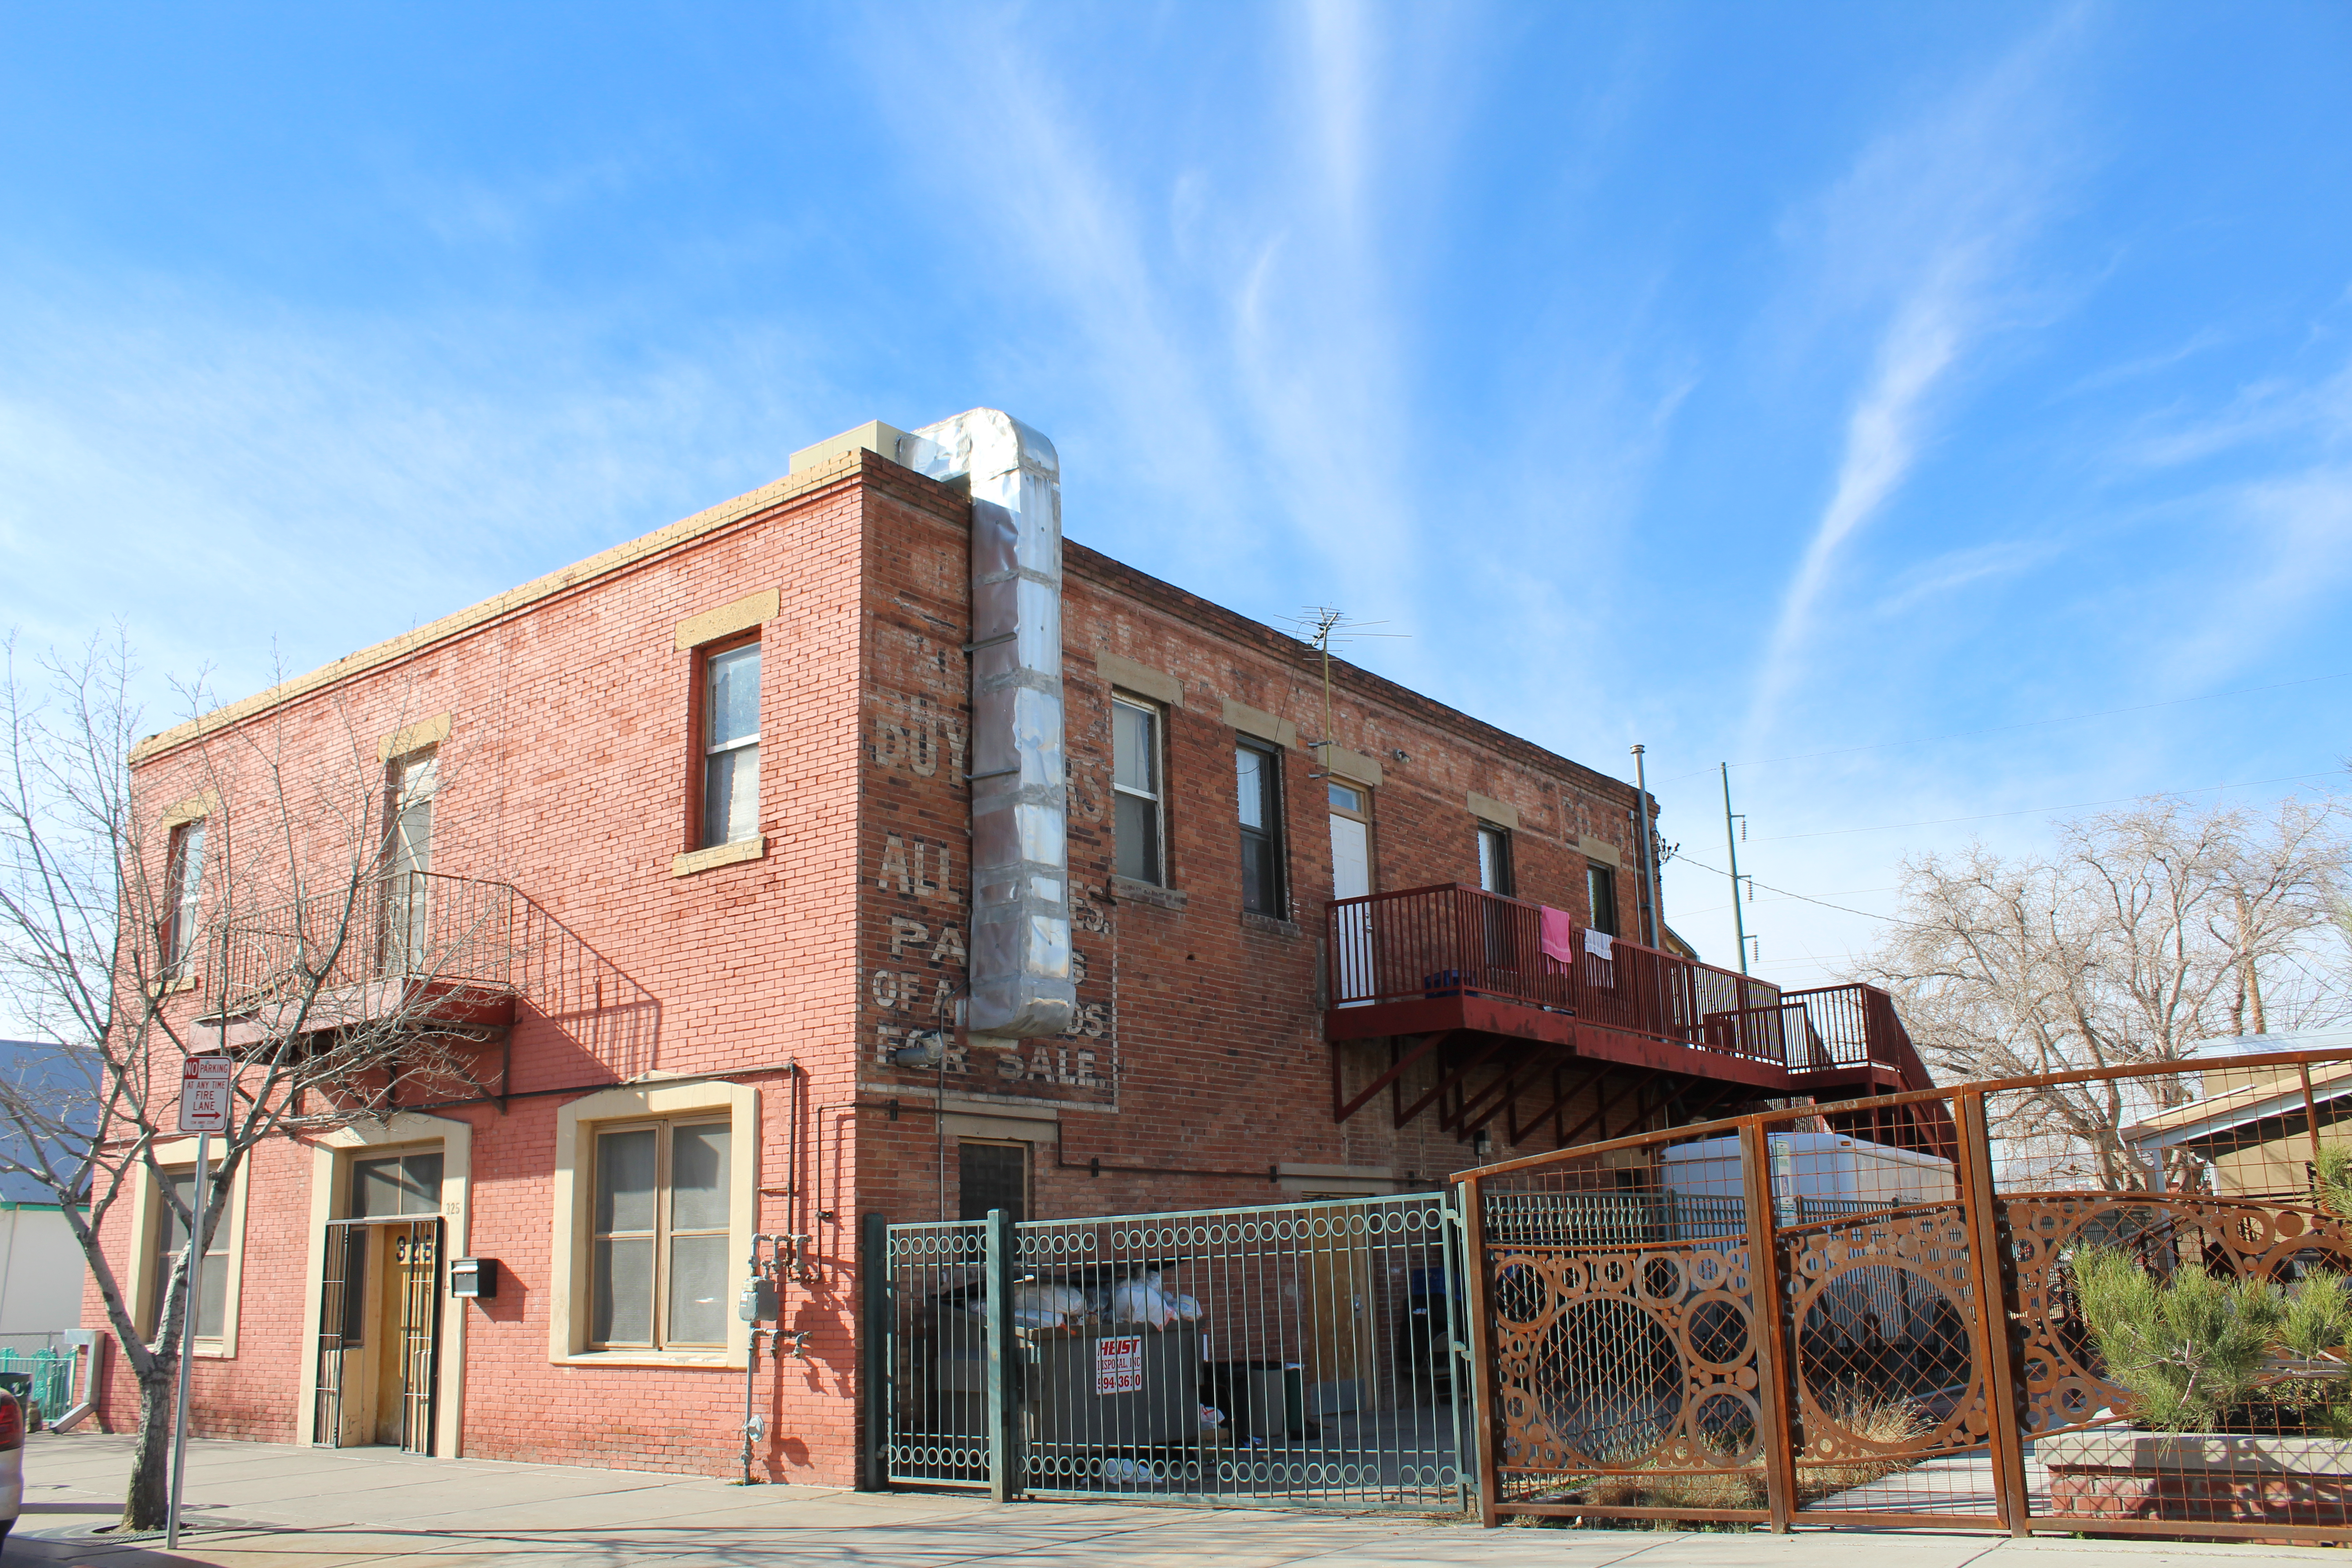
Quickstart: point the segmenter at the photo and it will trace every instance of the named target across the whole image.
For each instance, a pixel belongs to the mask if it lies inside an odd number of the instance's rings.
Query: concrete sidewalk
[[[2309,1550],[2125,1543],[1864,1531],[1718,1534],[1510,1528],[1487,1532],[1460,1522],[1413,1518],[1034,1501],[1001,1507],[965,1494],[870,1494],[799,1487],[741,1488],[702,1478],[200,1440],[191,1447],[187,1491],[198,1527],[184,1532],[176,1560],[155,1541],[119,1542],[91,1532],[117,1518],[128,1468],[128,1437],[39,1434],[26,1444],[25,1511],[5,1547],[5,1564],[89,1563],[106,1568],[165,1568],[190,1562],[236,1568],[434,1568],[434,1564],[512,1564],[536,1568],[652,1563],[669,1568],[706,1564],[1066,1565],[1364,1568],[1600,1568],[1637,1559],[1641,1568],[1959,1568],[1997,1552],[2010,1561],[1989,1568],[2124,1568],[2120,1552],[2137,1563],[2270,1564],[2311,1559]]]

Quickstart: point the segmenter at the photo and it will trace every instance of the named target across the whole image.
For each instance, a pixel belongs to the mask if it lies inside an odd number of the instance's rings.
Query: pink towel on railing
[[[1573,921],[1568,912],[1543,905],[1540,910],[1539,932],[1541,948],[1545,955],[1563,964],[1572,963],[1576,956]]]

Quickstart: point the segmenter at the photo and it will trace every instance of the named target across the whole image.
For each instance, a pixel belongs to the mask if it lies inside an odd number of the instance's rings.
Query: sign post
[[[206,1193],[210,1185],[209,1148],[211,1133],[227,1130],[234,1062],[227,1055],[193,1056],[184,1060],[177,1130],[196,1132],[195,1176],[192,1186],[186,1265],[184,1273],[180,1352],[176,1379],[173,1456],[166,1527],[166,1551],[177,1550],[185,1467],[191,1363],[202,1300],[201,1271]]]

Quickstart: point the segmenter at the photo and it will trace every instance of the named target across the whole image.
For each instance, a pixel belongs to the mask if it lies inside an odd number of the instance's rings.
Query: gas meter
[[[775,1321],[778,1316],[778,1298],[775,1284],[767,1277],[755,1274],[746,1280],[739,1296],[738,1315],[740,1321],[752,1323]]]

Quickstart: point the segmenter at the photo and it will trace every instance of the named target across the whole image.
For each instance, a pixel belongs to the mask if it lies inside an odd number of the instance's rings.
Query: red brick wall
[[[761,1090],[761,1229],[814,1236],[817,1279],[785,1290],[784,1326],[811,1331],[805,1360],[761,1361],[756,1384],[773,1435],[759,1468],[772,1479],[849,1481],[856,1454],[856,1222],[865,1211],[920,1219],[958,1206],[954,1148],[929,1111],[941,1086],[965,1109],[1060,1118],[1064,1143],[1037,1149],[1035,1213],[1060,1215],[1279,1199],[1264,1172],[1278,1163],[1386,1168],[1425,1184],[1472,1161],[1468,1149],[1426,1119],[1397,1133],[1375,1112],[1334,1126],[1318,993],[1330,854],[1323,795],[1310,752],[1289,750],[1283,779],[1292,921],[1242,912],[1227,697],[1292,721],[1308,741],[1322,728],[1318,672],[1298,645],[1074,545],[1068,550],[1066,635],[1077,1024],[1066,1038],[976,1049],[952,1029],[946,1073],[895,1068],[886,1053],[952,1016],[962,965],[969,885],[966,500],[870,454],[783,487],[768,505],[619,561],[589,563],[407,650],[137,766],[142,796],[157,806],[215,784],[231,798],[230,825],[264,826],[254,759],[280,755],[348,795],[383,734],[444,711],[452,715],[435,820],[435,870],[511,882],[531,902],[530,976],[512,1038],[511,1102],[443,1110],[473,1125],[470,1251],[503,1265],[496,1301],[445,1304],[467,1321],[463,1451],[476,1456],[731,1473],[740,1443],[741,1371],[550,1364],[548,1313],[555,1117],[567,1096],[648,1074],[732,1074]],[[1472,790],[1516,805],[1519,892],[1585,914],[1580,835],[1624,846],[1626,788],[1362,672],[1337,666],[1332,740],[1384,763],[1374,813],[1376,887],[1476,879]],[[301,1381],[311,1151],[280,1139],[256,1151],[235,1356],[197,1369],[198,1431],[289,1439]],[[762,629],[761,858],[677,879],[669,860],[690,842],[695,658],[673,646],[677,620],[773,586],[783,607]],[[1108,689],[1094,667],[1099,652],[1132,658],[1182,683],[1168,728],[1171,895],[1120,889],[1111,879]],[[793,1186],[787,1057],[805,1070],[799,1195]],[[129,1419],[120,1379],[108,1418]],[[120,1247],[128,1206],[108,1223]]]
[[[1080,978],[1081,1023],[1069,1036],[1006,1051],[950,1037],[945,1072],[892,1067],[886,1053],[933,1028],[963,973],[960,944],[941,941],[967,898],[968,797],[960,778],[968,714],[966,533],[961,513],[908,507],[877,531],[865,759],[869,824],[862,846],[863,1044],[869,1098],[899,1100],[898,1121],[866,1113],[865,1194],[895,1219],[953,1217],[959,1210],[954,1137],[940,1137],[928,1109],[943,1090],[957,1111],[1021,1115],[1042,1101],[1059,1115],[1062,1143],[1033,1150],[1034,1212],[1039,1217],[1283,1200],[1266,1170],[1281,1163],[1385,1168],[1426,1184],[1477,1161],[1428,1116],[1397,1132],[1380,1108],[1335,1126],[1318,985],[1331,872],[1327,800],[1312,751],[1287,749],[1282,779],[1291,921],[1243,911],[1232,727],[1224,722],[1224,698],[1293,721],[1302,742],[1322,738],[1320,668],[1300,645],[1075,544],[1066,550],[1065,661],[1074,954]],[[1625,851],[1631,789],[1338,662],[1330,739],[1383,764],[1373,816],[1375,889],[1478,879],[1473,790],[1518,808],[1513,843],[1518,894],[1588,917],[1581,834]],[[1103,652],[1130,659],[1181,681],[1183,701],[1167,710],[1167,894],[1115,885],[1108,685],[1095,668]],[[1342,1047],[1360,1078],[1387,1064],[1384,1047]],[[1633,927],[1632,879],[1619,876],[1621,930]]]

